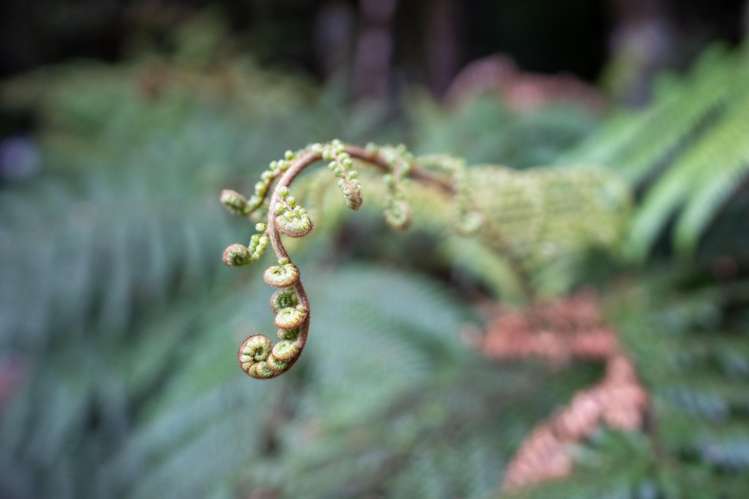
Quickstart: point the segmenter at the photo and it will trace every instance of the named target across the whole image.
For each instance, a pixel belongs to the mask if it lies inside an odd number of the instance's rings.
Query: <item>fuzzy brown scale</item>
[[[406,176],[452,195],[455,191],[449,181],[414,164],[411,156],[406,154],[404,148],[397,148],[397,157],[393,158],[392,153],[382,154],[375,145],[364,148],[343,145],[339,140],[326,144],[314,144],[297,153],[287,151],[283,160],[273,161],[255,186],[255,194],[248,200],[235,191],[223,190],[220,200],[231,213],[255,217],[257,209],[262,209],[266,196],[270,192],[270,201],[267,210],[267,223],[257,223],[257,233],[252,236],[249,248],[237,243],[230,246],[224,253],[224,263],[229,266],[243,265],[259,259],[269,242],[279,263],[268,268],[262,276],[266,284],[279,289],[272,295],[271,304],[280,341],[274,345],[268,337],[262,334],[252,334],[242,341],[237,355],[240,367],[249,376],[259,379],[273,378],[289,370],[299,358],[307,341],[311,314],[310,305],[298,268],[291,260],[281,238],[281,234],[293,237],[304,237],[314,227],[307,213],[289,193],[289,187],[300,172],[320,160],[329,161],[328,167],[338,179],[337,183],[349,208],[357,210],[363,202],[357,172],[353,169],[354,159],[376,168],[386,174],[396,174],[399,179]],[[408,218],[408,207],[397,191],[398,210],[403,217]],[[404,219],[393,225],[406,226],[408,220]]]

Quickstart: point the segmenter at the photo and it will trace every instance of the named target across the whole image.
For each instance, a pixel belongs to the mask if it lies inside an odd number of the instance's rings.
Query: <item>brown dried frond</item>
[[[554,416],[537,427],[523,443],[508,466],[503,483],[503,490],[512,491],[553,479],[565,478],[573,471],[573,457],[571,451],[573,447],[592,435],[600,425],[605,424],[612,428],[629,431],[641,428],[648,401],[647,393],[637,379],[633,365],[626,357],[619,355],[608,359],[605,378],[593,387],[577,392],[570,403],[557,412]]]
[[[490,321],[484,337],[478,341],[479,349],[488,357],[500,360],[513,360],[537,357],[546,360],[555,365],[568,363],[572,358],[590,360],[604,360],[620,352],[615,332],[606,325],[601,314],[599,301],[595,294],[587,292],[560,300],[540,302],[522,310],[500,309]]]
[[[492,319],[483,338],[473,341],[486,356],[500,360],[515,360],[536,357],[557,365],[574,360],[597,360],[605,362],[606,368],[604,378],[594,386],[577,392],[570,403],[560,409],[552,417],[535,428],[521,446],[508,466],[503,483],[503,491],[513,491],[548,480],[566,477],[572,472],[574,462],[571,450],[590,436],[603,424],[616,429],[631,431],[641,428],[648,402],[648,395],[638,380],[635,368],[618,343],[615,331],[605,324],[598,296],[589,292],[554,301],[540,302],[522,310],[499,310]]]

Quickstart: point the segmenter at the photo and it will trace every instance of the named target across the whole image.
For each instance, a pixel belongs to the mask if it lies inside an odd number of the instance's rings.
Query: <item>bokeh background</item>
[[[749,496],[749,252],[747,172],[749,168],[749,58],[743,38],[749,29],[749,5],[745,1],[608,0],[520,1],[276,0],[216,1],[4,0],[0,10],[0,498],[491,498],[495,497],[740,498]],[[216,197],[223,186],[249,192],[261,171],[284,151],[336,137],[352,143],[403,143],[416,153],[448,153],[474,164],[504,165],[521,175],[549,165],[594,165],[622,179],[633,198],[623,242],[557,258],[563,269],[534,276],[539,296],[525,302],[508,292],[503,271],[492,255],[447,244],[444,233],[421,227],[401,235],[388,230],[376,209],[320,226],[308,243],[295,249],[315,311],[307,350],[292,372],[269,382],[250,380],[236,367],[236,345],[250,331],[272,329],[261,265],[234,271],[221,265],[222,248],[248,236],[248,226],[224,213]],[[579,331],[600,333],[632,367],[625,386],[610,383],[610,355],[580,354],[572,339]],[[540,348],[514,348],[540,335]]]

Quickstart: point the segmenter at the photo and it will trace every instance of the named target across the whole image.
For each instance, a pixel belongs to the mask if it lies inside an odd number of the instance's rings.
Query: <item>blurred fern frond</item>
[[[244,471],[244,481],[277,491],[281,497],[364,497],[375,494],[391,497],[484,497],[496,486],[503,463],[509,458],[504,442],[517,439],[528,429],[529,421],[539,419],[553,401],[539,399],[527,392],[541,377],[540,371],[521,367],[493,368],[457,341],[457,332],[470,315],[434,284],[406,273],[373,268],[358,268],[325,277],[307,272],[316,311],[316,340],[310,343],[311,354],[305,367],[303,397],[293,404],[288,421],[279,421],[280,439],[276,454]],[[568,373],[549,384],[555,397],[570,391],[587,374]],[[342,344],[346,347],[331,358],[330,344]]]
[[[624,111],[608,120],[599,132],[593,134],[578,147],[563,155],[560,161],[572,161],[604,165],[616,170],[631,181],[641,194],[641,201],[635,214],[629,244],[629,252],[640,260],[647,256],[664,233],[668,233],[674,248],[682,255],[694,254],[700,243],[709,235],[716,235],[710,229],[722,212],[730,211],[730,205],[737,203],[749,164],[749,147],[745,138],[749,131],[749,62],[745,47],[739,51],[731,52],[718,48],[706,52],[687,76],[682,78],[664,77],[657,86],[653,103],[643,111]],[[727,254],[737,249],[733,241],[724,237],[722,242]]]
[[[465,190],[471,194],[469,211],[483,220],[481,227],[473,233],[461,235],[456,229],[461,224],[458,201],[446,198],[443,194],[413,182],[407,183],[407,196],[413,212],[414,229],[432,237],[442,258],[450,266],[466,270],[505,299],[521,301],[537,291],[544,293],[558,293],[568,288],[573,279],[574,260],[593,248],[604,248],[614,254],[626,230],[629,212],[629,194],[625,184],[614,174],[592,168],[562,167],[536,168],[521,172],[495,165],[482,165],[466,169]],[[308,177],[300,188],[306,204],[314,208],[313,217],[323,229],[335,227],[343,221],[344,207],[324,178],[326,171]],[[367,210],[374,207],[381,211],[386,198],[384,186],[373,177],[368,177],[364,185]]]
[[[497,484],[496,470],[506,458],[501,441],[518,438],[526,428],[528,410],[538,417],[549,408],[522,389],[538,382],[539,372],[508,368],[502,377],[456,341],[456,332],[471,315],[448,292],[420,277],[373,267],[358,267],[333,273],[322,270],[307,273],[316,306],[316,323],[308,352],[298,369],[279,380],[247,387],[235,365],[225,362],[240,335],[267,307],[261,285],[253,283],[201,307],[183,344],[190,345],[175,358],[176,369],[167,381],[158,398],[136,412],[133,431],[102,468],[101,484],[134,497],[168,497],[205,496],[226,485],[242,494],[257,489],[274,489],[283,497],[355,497],[384,491],[390,497],[408,497],[423,493],[425,497],[442,497],[452,491],[468,497],[482,497]],[[576,383],[575,377],[557,380],[563,393]],[[331,357],[329,344],[342,343],[346,347]],[[500,419],[491,407],[500,408],[509,415]],[[248,306],[238,307],[239,299],[253,297]],[[163,318],[152,326],[159,327],[170,319]],[[502,401],[509,396],[515,403]]]

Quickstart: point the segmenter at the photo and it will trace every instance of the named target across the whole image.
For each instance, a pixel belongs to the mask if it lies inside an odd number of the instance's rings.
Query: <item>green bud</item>
[[[248,203],[244,196],[235,191],[227,189],[221,190],[220,201],[227,210],[231,213],[239,215],[243,215],[247,213]]]
[[[276,222],[280,231],[285,234],[291,237],[302,237],[308,234],[313,228],[313,224],[305,209],[298,207],[293,210],[288,210],[276,218]]]
[[[275,266],[270,266],[265,272],[263,276],[265,283],[273,287],[282,288],[292,286],[299,280],[299,270],[293,263],[286,263]]]
[[[272,356],[282,361],[286,362],[290,361],[298,356],[301,351],[300,347],[296,342],[292,341],[285,340],[279,342],[273,347],[272,352]]]
[[[299,303],[299,298],[293,286],[288,288],[281,288],[274,292],[270,301],[272,310],[276,312],[280,309],[290,307],[296,307]]]
[[[267,359],[271,352],[273,345],[269,338],[261,334],[256,334],[247,337],[241,344],[239,349],[240,357],[240,361],[245,360],[257,362]]]
[[[300,330],[299,328],[294,328],[292,329],[278,329],[277,334],[278,338],[282,340],[295,341],[298,337]]]
[[[258,379],[266,379],[270,378],[274,376],[274,372],[265,360],[254,364],[248,369],[247,373],[251,376]]]
[[[276,327],[283,329],[291,329],[299,327],[303,324],[306,319],[308,314],[306,308],[300,305],[293,307],[288,307],[281,309],[278,311],[274,320]]]
[[[283,360],[282,360],[271,354],[265,362],[270,370],[272,371],[275,376],[285,371],[289,363]]]
[[[399,230],[405,230],[410,225],[411,217],[410,208],[406,202],[402,200],[393,200],[385,210],[385,218],[387,223],[392,227]]]
[[[252,260],[250,251],[248,247],[238,243],[234,243],[226,248],[223,254],[223,260],[224,264],[231,267],[249,264]]]

